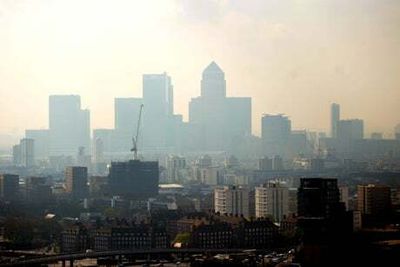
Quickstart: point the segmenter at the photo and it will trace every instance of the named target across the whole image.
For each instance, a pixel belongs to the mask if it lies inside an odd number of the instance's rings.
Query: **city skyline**
[[[340,103],[343,117],[364,119],[366,136],[373,132],[384,132],[386,136],[393,136],[393,128],[400,122],[397,116],[400,93],[398,89],[399,52],[397,29],[400,6],[396,1],[351,3],[339,1],[291,3],[255,1],[253,5],[247,6],[237,1],[206,1],[200,6],[194,1],[172,1],[137,3],[122,1],[117,4],[107,1],[79,3],[74,1],[35,2],[1,2],[1,35],[0,54],[4,60],[0,63],[1,98],[0,135],[22,135],[25,129],[47,128],[47,99],[50,94],[79,94],[82,98],[82,107],[90,109],[92,116],[92,128],[111,128],[113,124],[113,100],[117,97],[141,97],[141,74],[168,72],[174,87],[175,112],[188,119],[188,101],[200,94],[201,71],[214,59],[226,74],[228,96],[249,96],[253,98],[252,122],[253,134],[260,135],[262,113],[284,113],[292,119],[294,129],[306,129],[329,131],[330,103]],[[2,140],[9,147],[16,140],[8,141],[6,136]],[[68,19],[73,15],[74,21]]]

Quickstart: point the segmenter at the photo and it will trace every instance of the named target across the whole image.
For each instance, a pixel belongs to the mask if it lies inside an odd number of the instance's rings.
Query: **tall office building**
[[[289,214],[289,188],[283,183],[276,181],[270,181],[270,182],[255,188],[255,212],[257,218],[265,218],[270,217],[276,222],[280,222],[283,218]]]
[[[132,136],[135,131],[137,127],[137,123],[140,107],[143,103],[142,98],[114,98],[114,110],[115,114],[114,127],[117,130],[129,133]]]
[[[88,195],[88,177],[87,168],[85,167],[69,166],[71,167],[66,167],[65,172],[66,192],[71,194],[72,197],[76,199],[82,199],[87,197]]]
[[[279,155],[283,157],[287,154],[288,147],[288,143],[291,132],[291,121],[285,116],[281,114],[275,115],[271,115],[267,114],[262,117],[262,140],[264,152],[269,156]]]
[[[353,218],[346,213],[344,203],[340,202],[340,195],[337,183],[337,179],[313,178],[302,178],[300,181],[300,186],[298,190],[298,226],[301,230],[303,234],[302,240],[303,244],[304,265],[311,266],[322,266],[326,265],[326,261],[322,261],[322,255],[331,255],[332,251],[332,244],[338,244],[342,245],[344,240],[350,236],[353,230]]]
[[[336,138],[337,136],[337,123],[339,122],[340,118],[340,105],[335,103],[334,102],[331,106],[331,136],[332,138]]]
[[[15,200],[18,198],[19,192],[19,177],[18,175],[8,174],[0,174],[0,198],[4,200]]]
[[[34,146],[34,141],[33,139],[25,138],[20,140],[20,145],[21,161],[21,165],[25,167],[31,167],[35,165]]]
[[[202,74],[201,87],[201,93],[200,97],[192,98],[189,104],[189,121],[192,128],[195,129],[193,138],[197,141],[196,148],[203,151],[218,151],[231,149],[243,138],[251,135],[251,98],[241,97],[226,97],[226,86],[225,75],[221,68],[214,61],[205,68]]]
[[[136,160],[131,160],[126,162],[112,162],[109,170],[108,181],[111,193],[114,195],[124,196],[128,198],[137,199],[145,199],[156,196],[158,194],[159,176],[159,169],[158,162],[147,162]]]
[[[40,129],[38,130],[26,130],[25,133],[25,138],[32,139],[34,140],[34,150],[35,160],[42,160],[47,158],[49,154],[49,142],[50,144],[49,130],[45,129]]]
[[[369,184],[367,185],[357,185],[357,208],[362,214],[371,215],[385,215],[389,214],[391,206],[391,192],[390,187],[382,185]]]
[[[14,166],[19,166],[21,163],[21,149],[20,144],[15,144],[17,145],[14,145],[12,149],[13,163]]]
[[[86,151],[90,151],[90,114],[89,110],[82,110],[81,105],[80,96],[76,95],[53,95],[49,97],[49,123],[50,145],[50,155],[67,155],[71,156],[77,154],[79,147],[84,147]]]
[[[215,212],[218,212],[222,214],[226,214],[231,215],[229,214],[240,216],[242,215],[247,218],[249,217],[249,191],[247,188],[239,186],[224,186],[222,187],[218,187],[214,189],[214,206]]]
[[[143,146],[152,150],[165,150],[169,145],[168,134],[168,130],[172,122],[173,112],[173,87],[171,83],[171,78],[165,73],[161,74],[143,74],[143,101],[144,105],[143,114]]]
[[[300,186],[298,190],[298,216],[303,217],[317,217],[324,218],[332,216],[332,212],[340,202],[340,194],[339,189],[337,185],[337,179],[317,178],[302,178],[300,181]]]
[[[103,163],[105,162],[104,155],[104,144],[102,139],[100,138],[96,138],[94,141],[94,163],[96,164]]]
[[[359,140],[364,138],[364,125],[363,120],[357,119],[351,119],[349,120],[340,120],[337,124],[337,138],[343,141],[346,141]]]
[[[132,139],[136,132],[139,113],[140,111],[140,107],[143,103],[143,98],[115,98],[114,102],[115,116],[114,126],[115,130],[113,134],[112,142],[113,150],[119,152],[128,152],[131,147],[132,149]]]

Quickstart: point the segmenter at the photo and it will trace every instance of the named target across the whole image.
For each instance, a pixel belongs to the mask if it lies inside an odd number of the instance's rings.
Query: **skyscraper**
[[[340,105],[335,103],[334,102],[331,106],[331,136],[332,138],[336,138],[337,136],[337,123],[339,122],[340,118]]]
[[[113,150],[119,152],[128,152],[132,145],[132,138],[136,132],[139,112],[140,112],[140,107],[143,103],[143,98],[115,98],[114,106],[115,112],[115,131],[113,132],[112,141]]]
[[[21,165],[25,167],[31,167],[35,165],[34,146],[34,139],[25,138],[20,140],[20,151],[21,161]]]
[[[15,144],[17,145],[14,145],[12,149],[13,159],[13,165],[15,166],[19,166],[21,163],[21,149],[20,144]]]
[[[201,93],[200,97],[192,98],[189,104],[189,121],[192,128],[195,129],[195,135],[193,138],[197,140],[197,149],[205,151],[214,151],[229,150],[246,137],[251,135],[251,98],[241,97],[226,97],[226,86],[225,75],[221,68],[214,62],[211,62],[205,69],[202,74],[201,87]]]
[[[263,218],[272,217],[274,221],[279,222],[283,219],[284,216],[288,215],[289,211],[289,188],[284,184],[277,181],[272,181],[260,186],[255,188],[255,210],[257,218]]]
[[[360,140],[364,138],[364,127],[363,120],[357,119],[350,119],[348,120],[340,120],[337,124],[337,139],[340,141],[343,146],[348,147],[350,146],[352,142],[356,140]]]
[[[262,139],[264,152],[269,156],[273,156],[278,155],[284,157],[287,153],[288,147],[288,143],[291,132],[291,121],[285,116],[281,114],[275,115],[271,115],[267,114],[262,117]]]
[[[25,133],[25,138],[33,139],[34,141],[34,151],[35,159],[38,160],[42,160],[48,157],[49,153],[49,144],[50,140],[49,135],[49,130],[45,129],[40,129],[38,130],[26,130]]]
[[[53,95],[49,97],[49,120],[50,142],[50,155],[75,155],[78,151],[79,147],[84,147],[86,151],[90,151],[90,114],[89,110],[82,110],[81,105],[80,96],[76,95]]]
[[[66,167],[65,172],[66,191],[71,194],[72,197],[76,199],[82,199],[87,197],[88,195],[88,176],[87,169],[88,168],[84,167],[70,166],[72,167]]]
[[[226,97],[226,87],[225,74],[217,64],[213,60],[206,68],[202,73],[201,88],[201,97],[213,100],[218,99],[222,99]]]
[[[298,215],[301,217],[317,217],[324,218],[328,217],[332,215],[332,210],[339,204],[340,198],[340,194],[339,189],[337,185],[337,179],[319,178],[302,178],[300,181],[300,187],[298,190]]]
[[[171,78],[165,73],[161,74],[143,74],[143,101],[144,105],[143,114],[143,147],[153,150],[159,150],[161,149],[165,150],[169,145],[167,139],[167,135],[168,129],[173,120],[173,87],[171,83]]]

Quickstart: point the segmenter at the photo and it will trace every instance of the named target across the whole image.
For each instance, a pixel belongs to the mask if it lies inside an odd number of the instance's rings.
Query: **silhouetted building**
[[[382,185],[369,184],[367,185],[357,185],[357,209],[363,214],[377,216],[384,216],[390,214],[391,204],[391,192],[390,187]]]
[[[337,129],[338,123],[340,119],[340,105],[335,103],[334,102],[331,106],[331,136],[332,138],[336,138],[337,136]]]
[[[131,160],[126,162],[112,162],[109,170],[108,183],[112,194],[126,196],[130,198],[147,198],[155,196],[158,194],[159,175],[159,169],[158,162],[150,162],[135,160]]]
[[[298,190],[298,217],[319,217],[323,218],[330,217],[334,206],[338,204],[340,200],[340,195],[339,190],[337,184],[337,179],[317,178],[302,178],[300,181],[300,186]]]
[[[269,156],[279,155],[284,157],[287,155],[288,147],[288,143],[291,132],[291,121],[285,116],[281,114],[275,115],[271,115],[267,114],[262,116],[262,126],[261,133],[264,152]]]
[[[215,62],[211,62],[203,72],[201,83],[201,97],[193,98],[189,104],[189,120],[191,127],[196,130],[193,133],[193,138],[197,141],[195,145],[197,150],[206,151],[218,151],[230,149],[246,136],[250,136],[251,132],[251,98],[239,97],[226,97],[226,87],[225,74]]]
[[[19,166],[21,163],[21,149],[20,144],[17,144],[12,147],[13,164],[15,166]]]
[[[382,140],[383,138],[383,134],[379,132],[375,132],[371,133],[371,139],[378,140]]]
[[[281,156],[277,155],[276,154],[273,158],[272,167],[274,171],[279,171],[284,170],[283,160]]]
[[[45,129],[40,129],[38,130],[26,130],[25,133],[25,138],[32,139],[34,140],[34,154],[35,160],[42,160],[46,159],[49,155],[49,142],[50,144],[49,130]]]
[[[72,197],[76,199],[82,199],[87,197],[88,195],[88,177],[87,168],[85,167],[78,167],[75,166],[71,167],[66,167],[65,172],[66,192],[71,194]]]
[[[272,171],[273,161],[271,158],[267,157],[262,157],[264,158],[259,159],[258,168],[258,170],[265,171]]]
[[[52,190],[50,185],[49,185],[46,177],[27,177],[25,181],[26,197],[29,202],[36,203],[45,203],[51,201],[52,197]]]
[[[19,192],[19,177],[18,175],[8,174],[0,174],[0,198],[4,200],[15,200],[18,198]]]
[[[25,138],[23,139],[21,139],[20,144],[21,165],[25,167],[31,167],[35,165],[34,146],[34,141],[33,139]]]
[[[353,227],[352,223],[353,217],[345,211],[345,207],[344,203],[340,202],[340,195],[337,183],[337,179],[311,178],[302,178],[300,181],[300,186],[298,190],[298,226],[301,230],[303,234],[302,263],[307,266],[320,266],[329,265],[326,261],[330,259],[329,257],[336,257],[336,253],[332,250],[340,248],[353,231]]]
[[[127,151],[132,145],[132,138],[136,132],[139,113],[140,111],[140,107],[143,103],[143,98],[115,98],[114,103],[114,109],[115,115],[114,126],[115,130],[113,133],[111,147],[112,145],[112,151],[121,152]]]
[[[364,135],[364,127],[363,120],[357,119],[352,119],[350,120],[340,120],[337,124],[337,138],[344,141],[355,140],[363,139]]]
[[[173,87],[171,83],[171,77],[164,73],[160,74],[143,74],[143,101],[144,105],[143,116],[143,143],[144,149],[149,149],[157,151],[161,149],[164,150],[170,145],[168,138],[168,130],[172,122],[173,110]]]
[[[83,147],[88,151],[90,151],[90,114],[89,110],[82,110],[80,96],[76,95],[53,95],[49,97],[49,123],[50,145],[50,155],[75,155],[79,147]]]

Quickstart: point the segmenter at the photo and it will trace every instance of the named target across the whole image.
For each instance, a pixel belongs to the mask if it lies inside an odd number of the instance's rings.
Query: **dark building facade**
[[[87,197],[88,195],[89,190],[88,185],[88,175],[87,168],[85,167],[80,167],[74,166],[72,167],[67,167],[65,171],[66,189],[67,192],[71,194],[71,196],[75,199],[82,199]]]
[[[25,181],[26,185],[25,189],[26,189],[25,195],[27,200],[28,201],[32,203],[44,203],[48,202],[52,200],[52,192],[51,187],[47,182],[47,178],[45,177],[28,177]]]
[[[13,200],[17,199],[19,192],[19,177],[18,175],[8,174],[0,174],[0,198],[6,200]]]
[[[89,248],[90,246],[90,240],[88,231],[86,227],[80,224],[75,224],[77,225],[72,225],[63,230],[61,234],[61,251],[64,253],[78,252],[82,252]]]
[[[300,182],[300,187],[298,191],[298,217],[329,217],[330,213],[334,206],[338,204],[340,200],[340,193],[337,184],[337,179],[313,178],[302,178]]]
[[[213,223],[215,224],[201,225],[195,228],[192,233],[192,238],[191,242],[193,247],[198,248],[231,248],[233,245],[233,230],[231,225],[227,223]]]
[[[245,248],[271,248],[274,244],[276,237],[278,233],[278,227],[269,220],[259,219],[261,220],[250,221],[246,221],[239,225],[239,227],[235,230],[237,241],[236,240],[238,247]]]
[[[131,160],[126,162],[112,162],[109,172],[108,181],[111,193],[114,195],[121,195],[130,198],[146,198],[158,195],[159,171],[158,162],[148,162],[137,160]]]
[[[303,248],[301,254],[301,262],[306,266],[338,266],[338,261],[327,262],[327,259],[334,260],[340,253],[341,249],[351,235],[352,231],[352,219],[351,214],[346,212],[345,204],[340,201],[340,193],[337,184],[337,179],[311,178],[302,178],[300,181],[300,186],[298,190],[298,226],[302,231]]]

